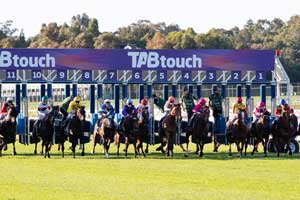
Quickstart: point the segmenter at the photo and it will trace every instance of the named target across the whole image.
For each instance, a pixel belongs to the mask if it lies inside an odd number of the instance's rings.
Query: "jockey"
[[[68,114],[67,110],[68,110],[69,105],[71,102],[73,98],[71,97],[73,96],[68,96],[70,97],[65,98],[62,103],[60,107],[60,111],[63,115],[65,120],[67,118]]]
[[[175,104],[175,97],[171,96],[170,96],[164,106],[164,116],[166,116],[171,110],[174,106]]]
[[[125,120],[125,116],[126,117],[133,114],[133,115],[137,113],[137,110],[133,104],[133,103],[132,99],[128,98],[130,99],[127,99],[126,103],[123,108],[122,111],[122,116],[123,116],[120,122],[120,127],[121,131],[120,129],[121,132],[124,131],[124,127],[123,125]]]
[[[259,118],[265,113],[268,112],[266,108],[265,104],[262,100],[256,107],[253,112],[253,123],[256,123]]]
[[[51,108],[51,106],[48,102],[48,98],[47,96],[43,96],[42,99],[43,100],[39,103],[38,108],[38,120],[42,120],[44,118],[46,114],[48,114]]]
[[[164,131],[163,132],[163,127],[162,127],[164,119],[165,119],[168,114],[172,109],[175,105],[175,97],[173,96],[169,96],[169,97],[165,104],[163,110],[164,108],[164,114],[162,118],[161,118],[159,122],[159,126],[158,131],[160,136],[162,136]]]
[[[210,108],[206,105],[206,100],[203,98],[201,98],[195,106],[192,111],[193,113],[192,117],[191,118],[188,123],[188,127],[190,128],[194,127],[193,126],[194,119],[196,114],[199,113],[201,114],[204,113],[205,109],[206,110]]]
[[[290,117],[291,112],[291,108],[290,107],[286,101],[285,99],[281,99],[281,103],[282,109],[283,112],[287,112]]]
[[[277,119],[281,116],[282,112],[282,108],[281,104],[280,104],[276,106],[275,115],[274,115],[276,118]]]
[[[164,100],[156,95],[157,94],[153,94],[152,98],[153,96],[153,101],[154,103],[159,109],[160,110],[163,112],[164,112]]]
[[[133,104],[133,103],[132,99],[128,98],[130,99],[127,99],[126,105],[123,107],[122,112],[123,117],[125,117],[129,115],[129,114],[133,114],[137,113],[137,110]]]
[[[0,119],[2,119],[7,115],[7,111],[9,107],[14,108],[15,106],[13,103],[13,99],[12,97],[8,97],[6,101],[2,106],[0,113]]]
[[[245,110],[246,112],[247,117],[248,115],[248,113],[245,105],[242,101],[242,98],[240,97],[238,97],[236,102],[233,107],[233,111],[234,117],[233,121],[238,118],[238,115],[241,110]]]
[[[71,101],[68,107],[67,112],[69,113],[67,118],[72,118],[76,112],[78,108],[79,109],[82,106],[80,97],[79,96],[75,96],[77,97],[74,97],[73,101]]]
[[[142,118],[142,112],[144,109],[148,109],[149,113],[150,112],[150,108],[148,103],[148,99],[147,98],[143,98],[139,104],[137,106],[138,117],[141,118]]]
[[[41,101],[38,106],[38,120],[35,122],[34,127],[39,127],[40,123],[41,125],[40,121],[43,120],[47,113],[48,114],[50,112],[51,106],[48,102],[48,98],[47,96],[43,96]]]
[[[106,115],[107,118],[112,119],[113,119],[115,114],[113,106],[111,105],[111,101],[109,99],[105,99],[104,102],[105,103],[101,105],[101,108],[99,112],[98,112],[101,116],[102,118],[104,114],[105,115]]]

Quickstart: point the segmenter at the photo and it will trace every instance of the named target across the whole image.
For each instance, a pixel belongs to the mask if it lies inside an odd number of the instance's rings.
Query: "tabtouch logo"
[[[131,64],[132,68],[140,68],[144,66],[144,67],[151,68],[156,68],[160,66],[163,68],[171,68],[169,69],[176,68],[189,68],[187,69],[194,68],[201,68],[202,66],[202,59],[196,55],[194,54],[190,57],[167,57],[163,55],[159,55],[159,53],[157,52],[139,52],[129,51],[127,55],[131,57]]]
[[[19,56],[15,54],[13,54],[9,51],[1,51],[0,54],[0,67],[28,67],[32,68],[37,67],[43,67],[48,68],[55,67],[55,58],[49,55],[51,54],[47,53],[46,52],[45,56]]]

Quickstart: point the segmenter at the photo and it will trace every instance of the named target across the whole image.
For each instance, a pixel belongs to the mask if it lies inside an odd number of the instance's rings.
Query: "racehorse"
[[[111,120],[107,118],[102,118],[104,119],[98,119],[98,120],[94,128],[93,135],[93,145],[92,154],[96,153],[95,152],[95,147],[97,143],[97,138],[100,137],[102,144],[103,142],[104,149],[104,153],[106,158],[108,158],[109,157],[108,152],[111,142],[112,141],[114,140],[114,137],[116,133],[116,130],[113,125]]]
[[[13,143],[13,155],[16,155],[15,143],[16,137],[16,118],[18,114],[16,107],[8,107],[7,110],[7,114],[4,119],[0,121],[0,157],[2,154],[2,149],[6,150],[7,148],[7,144],[11,142]]]
[[[128,149],[130,141],[133,141],[134,150],[134,154],[136,158],[138,154],[137,149],[136,143],[137,145],[137,136],[139,133],[139,124],[137,114],[133,112],[134,113],[131,113],[127,116],[124,119],[123,125],[124,127],[124,132],[122,133],[125,138],[125,147],[124,152],[125,150],[125,155],[126,157],[128,153]],[[117,155],[119,155],[120,140],[118,138],[117,145]],[[123,128],[118,128],[121,129]]]
[[[282,113],[282,116],[280,116],[277,122],[273,123],[272,128],[272,130],[273,140],[276,147],[277,153],[278,158],[280,154],[280,144],[287,145],[289,155],[292,155],[292,151],[290,147],[291,139],[292,141],[293,131],[290,124],[288,112],[287,113],[286,111]]]
[[[38,140],[37,137],[40,137],[42,140],[42,154],[45,147],[44,159],[45,158],[47,157],[50,158],[50,152],[53,138],[54,130],[54,121],[59,112],[58,110],[58,106],[55,107],[53,107],[49,113],[45,115],[45,116],[40,122],[40,124],[38,128],[37,126],[33,127],[33,136],[35,139],[35,148],[34,152],[36,155],[37,151],[37,144]]]
[[[179,120],[180,122],[182,118],[181,115],[181,108],[180,104],[176,104],[167,115],[165,119],[163,120],[162,125],[164,131],[164,135],[162,141],[161,148],[162,150],[167,143],[167,156],[171,156],[172,158],[173,154],[174,142],[177,130],[177,123]]]
[[[249,137],[249,131],[248,127],[246,123],[246,111],[244,110],[240,110],[238,114],[238,118],[237,119],[232,125],[232,130],[230,135],[228,132],[226,134],[229,145],[229,153],[230,157],[232,155],[231,148],[231,144],[234,143],[236,144],[238,153],[238,157],[242,158],[243,149],[245,149],[245,153],[244,154],[246,157],[247,153],[247,140]]]
[[[251,128],[250,130],[252,138],[254,139],[254,145],[253,150],[251,154],[254,155],[255,151],[257,151],[259,143],[261,142],[263,146],[264,150],[264,155],[266,158],[267,154],[267,147],[269,139],[270,133],[270,124],[269,126],[270,120],[270,114],[269,112],[265,112]]]
[[[75,150],[76,146],[80,140],[83,136],[83,130],[86,114],[85,108],[86,107],[82,106],[75,112],[75,115],[71,118],[69,123],[67,133],[69,138],[70,144],[71,142],[71,147],[73,158],[75,158]],[[84,152],[85,148],[83,143],[81,155],[84,156]]]
[[[138,115],[138,128],[139,130],[135,140],[137,143],[137,149],[138,153],[139,153],[140,148],[144,157],[146,156],[143,148],[143,144],[147,139],[148,134],[149,120],[149,112],[148,108],[145,108],[141,110],[141,111]]]
[[[199,156],[202,157],[203,155],[203,149],[208,136],[209,128],[209,118],[210,112],[208,108],[206,109],[205,109],[203,113],[195,113],[194,124],[192,131],[192,138],[196,141],[197,149],[201,150]],[[188,148],[187,148],[185,156],[187,157],[188,155]]]

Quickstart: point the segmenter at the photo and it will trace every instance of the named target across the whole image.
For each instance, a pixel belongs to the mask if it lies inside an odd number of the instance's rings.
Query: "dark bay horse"
[[[56,107],[53,107],[49,113],[45,115],[45,116],[41,121],[39,127],[34,127],[33,130],[33,137],[39,137],[42,139],[42,153],[44,148],[45,148],[44,154],[44,158],[48,157],[49,159],[50,157],[50,152],[53,138],[54,130],[54,122],[55,118],[59,113],[57,105]],[[35,139],[35,148],[34,152],[36,155],[37,151],[37,143],[38,139],[36,138]]]
[[[99,136],[104,147],[104,153],[106,158],[110,157],[108,153],[111,142],[112,141],[114,140],[114,137],[116,133],[116,129],[113,125],[111,120],[107,118],[103,118],[98,120],[94,128],[93,137],[93,145],[92,154],[96,153],[95,152],[95,147],[97,143],[97,138],[99,138]]]
[[[145,108],[141,110],[141,111],[138,115],[138,128],[139,130],[135,140],[137,143],[137,148],[138,154],[140,149],[144,157],[146,156],[143,147],[143,143],[147,140],[148,136],[148,130],[149,126],[150,114],[148,108]]]
[[[247,140],[249,137],[249,130],[246,121],[247,116],[246,115],[246,111],[244,110],[240,110],[238,116],[238,117],[234,123],[232,125],[232,131],[229,135],[227,131],[227,140],[229,144],[229,153],[230,157],[232,155],[231,148],[231,144],[234,143],[236,144],[238,153],[238,157],[242,158],[243,149],[245,149],[245,157],[247,154],[247,149],[248,143],[247,145]]]
[[[137,145],[137,136],[139,133],[139,125],[138,118],[136,113],[132,113],[130,114],[124,118],[123,127],[124,125],[124,133],[120,133],[125,137],[125,147],[124,152],[125,150],[125,156],[127,156],[128,152],[129,143],[132,142],[134,147],[134,154],[136,158],[138,154],[136,143]],[[120,139],[118,139],[117,144],[117,155],[119,155]],[[119,129],[121,129],[120,127]]]
[[[196,141],[197,149],[201,150],[199,156],[202,157],[203,155],[203,149],[208,136],[209,128],[209,118],[210,112],[208,107],[207,109],[205,109],[203,113],[195,113],[194,124],[192,131],[192,136],[195,141]],[[188,154],[188,148],[187,151],[185,155],[187,156]]]
[[[71,147],[73,158],[75,158],[75,152],[76,146],[80,140],[83,136],[83,130],[86,114],[85,108],[86,107],[82,106],[75,112],[75,115],[71,118],[68,126],[69,126],[67,132],[69,139],[70,144],[71,142]],[[84,144],[82,144],[83,146],[82,150],[81,155],[84,156],[84,152],[85,148],[84,149]],[[64,149],[63,145],[65,144],[62,144],[62,149]]]
[[[270,133],[270,113],[267,112],[262,115],[255,124],[254,123],[250,130],[251,134],[251,135],[254,141],[254,145],[253,150],[251,154],[254,155],[255,151],[257,151],[259,143],[261,142],[263,146],[264,150],[264,155],[266,158],[267,154],[267,147],[269,139]]]
[[[6,150],[7,148],[7,144],[11,142],[12,142],[13,146],[13,155],[16,155],[15,143],[16,139],[16,124],[17,126],[16,120],[18,113],[16,107],[8,107],[7,114],[4,119],[0,121],[0,157],[2,154],[2,149]]]
[[[164,135],[161,146],[162,150],[166,144],[167,142],[167,156],[171,156],[172,158],[173,154],[174,142],[177,131],[177,122],[181,121],[182,118],[181,113],[181,105],[177,103],[167,115],[165,119],[164,118],[162,126],[164,131]]]
[[[282,114],[277,121],[278,122],[273,123],[272,128],[272,132],[274,144],[275,144],[277,152],[277,156],[279,157],[280,153],[280,144],[287,145],[289,155],[292,155],[292,151],[290,147],[290,145],[293,135],[293,130],[292,130],[290,122],[288,113],[287,112],[283,112]]]

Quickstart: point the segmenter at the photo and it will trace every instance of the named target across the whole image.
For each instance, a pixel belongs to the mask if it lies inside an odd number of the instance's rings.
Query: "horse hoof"
[[[232,153],[229,153],[229,156],[232,156]]]
[[[37,155],[37,151],[35,149],[34,154],[35,155]]]
[[[251,152],[252,157],[254,154],[254,152]]]
[[[188,157],[188,154],[185,154],[184,157]]]
[[[146,148],[145,153],[148,154],[148,149],[147,150]]]
[[[96,152],[92,150],[91,153],[91,155],[94,155],[95,153]]]
[[[83,152],[82,151],[81,156],[85,156],[85,153]]]
[[[267,157],[267,154],[264,154],[264,157]]]
[[[199,157],[203,157],[203,153],[200,153]]]
[[[199,151],[196,151],[195,154],[198,155],[199,153]]]

